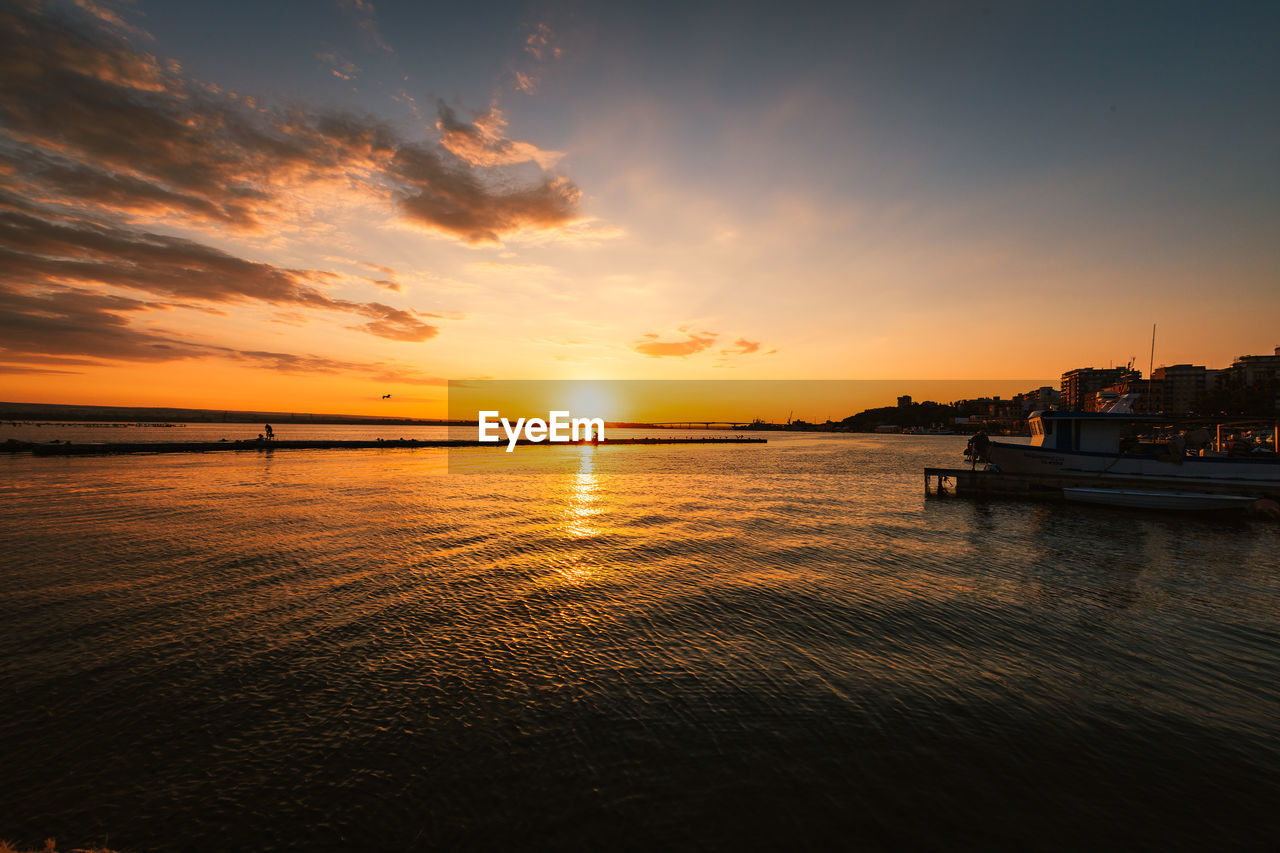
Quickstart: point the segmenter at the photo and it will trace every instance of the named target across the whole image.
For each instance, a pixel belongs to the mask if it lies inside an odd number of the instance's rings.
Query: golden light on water
[[[557,530],[573,541],[586,545],[601,534],[598,518],[603,510],[599,505],[600,491],[599,475],[596,469],[594,448],[580,448],[577,470],[565,481],[564,491],[558,491],[554,500],[564,501],[558,513]],[[589,584],[599,579],[605,569],[591,552],[574,548],[568,550],[555,561],[553,571],[540,582],[553,587]]]
[[[579,539],[593,537],[599,534],[596,518],[602,511],[597,505],[599,485],[594,461],[595,450],[591,448],[582,448],[579,466],[570,487],[567,506],[564,511],[565,529],[573,537]]]

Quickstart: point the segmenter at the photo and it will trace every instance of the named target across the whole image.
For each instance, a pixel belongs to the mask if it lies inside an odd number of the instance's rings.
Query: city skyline
[[[1001,381],[1011,375],[1059,377],[1062,364],[1146,363],[1152,321],[1159,324],[1154,364],[1221,364],[1275,347],[1279,111],[1280,77],[1268,37],[1280,12],[1267,4],[965,7],[942,4],[804,6],[780,16],[767,6],[673,5],[630,11],[567,4],[428,10],[407,3],[119,5],[84,1],[6,7],[0,109],[0,365],[7,399],[31,402],[270,409],[439,417],[449,379],[832,379]]]

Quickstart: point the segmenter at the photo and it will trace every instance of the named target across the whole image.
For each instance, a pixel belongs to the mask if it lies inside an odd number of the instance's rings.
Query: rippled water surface
[[[56,835],[62,847],[104,841],[121,850],[232,850],[938,848],[1268,848],[1280,830],[1280,526],[1272,522],[1192,519],[1047,504],[924,499],[922,466],[958,464],[962,437],[775,435],[767,446],[534,448],[514,467],[489,450],[443,450],[295,451],[87,458],[0,457],[0,757],[0,837],[31,844]]]

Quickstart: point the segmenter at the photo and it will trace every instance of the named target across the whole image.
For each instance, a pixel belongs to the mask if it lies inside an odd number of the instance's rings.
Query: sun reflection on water
[[[600,485],[593,448],[582,448],[579,453],[577,470],[569,474],[563,493],[564,504],[560,514],[561,529],[569,539],[584,546],[587,550],[563,555],[568,558],[558,560],[553,576],[547,579],[558,586],[573,586],[593,583],[600,579],[603,568],[593,554],[592,544],[602,533],[599,520],[603,508],[599,505]]]
[[[576,539],[591,538],[597,536],[600,531],[595,521],[600,512],[600,508],[596,506],[599,484],[595,467],[594,448],[583,448],[579,460],[579,466],[570,487],[567,505],[563,513],[566,531]]]

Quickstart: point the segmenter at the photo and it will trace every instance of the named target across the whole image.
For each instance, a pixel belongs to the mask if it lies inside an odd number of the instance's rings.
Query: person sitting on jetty
[[[980,427],[978,431],[970,440],[966,449],[966,455],[970,456],[971,467],[976,467],[977,462],[988,462],[988,449],[991,441],[985,432],[985,427]]]
[[[265,424],[265,436],[267,441],[270,441],[274,439],[274,433],[273,429],[270,424]]]

